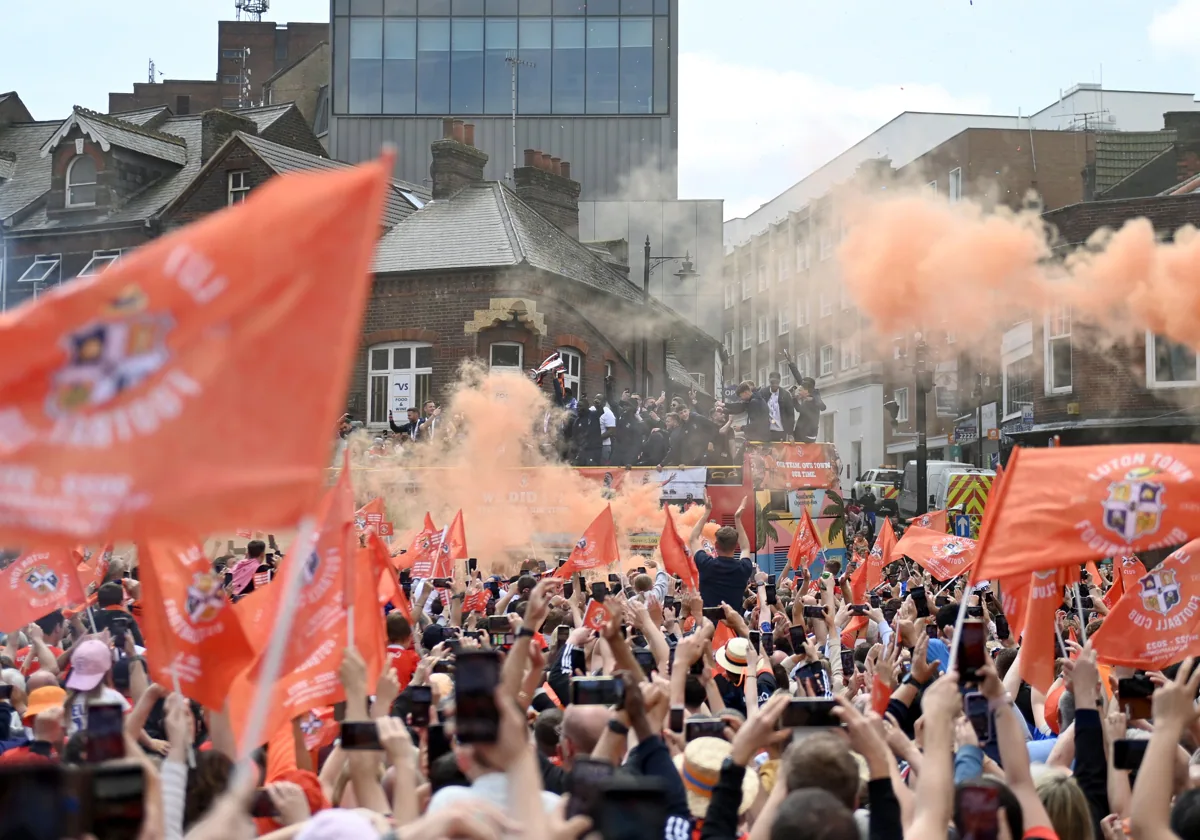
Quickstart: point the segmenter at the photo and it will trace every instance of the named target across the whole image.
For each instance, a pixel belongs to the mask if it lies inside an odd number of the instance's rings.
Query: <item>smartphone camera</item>
[[[126,758],[123,725],[123,706],[111,703],[93,703],[88,705],[86,727],[87,759],[89,763],[94,764]]]
[[[840,722],[832,713],[837,704],[831,699],[805,697],[791,699],[781,719],[782,726],[788,728],[834,728],[839,726]]]
[[[686,721],[685,728],[685,740],[689,742],[702,737],[709,737],[724,738],[725,722],[719,718],[693,716]]]
[[[460,743],[495,743],[498,735],[499,715],[494,696],[499,680],[501,668],[500,654],[495,651],[464,651],[457,657],[458,665],[455,674],[455,709],[456,737]]]
[[[618,678],[610,676],[606,677],[572,677],[571,682],[571,703],[578,705],[595,705],[619,707],[624,697],[624,682]]]
[[[430,713],[432,701],[432,686],[413,686],[409,687],[410,711],[410,723],[412,727],[425,728],[430,725]]]

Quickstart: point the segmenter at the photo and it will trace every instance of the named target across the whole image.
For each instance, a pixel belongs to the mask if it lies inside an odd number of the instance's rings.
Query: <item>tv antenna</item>
[[[269,10],[270,4],[270,0],[234,0],[237,20],[241,21],[244,12],[247,20],[257,21],[261,21],[263,14]]]
[[[518,67],[523,66],[532,68],[537,66],[534,62],[521,59],[517,53],[507,53],[504,61],[510,66],[512,83],[511,92],[512,134],[512,166],[511,177],[515,186],[515,169],[517,165],[517,81]]]

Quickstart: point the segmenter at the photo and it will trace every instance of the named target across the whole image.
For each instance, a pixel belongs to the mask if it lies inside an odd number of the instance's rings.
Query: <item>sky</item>
[[[680,198],[724,198],[727,218],[745,215],[905,110],[1008,114],[1036,112],[1077,82],[1103,82],[1106,89],[1198,92],[1196,34],[1200,29],[1200,0],[821,0],[680,0]],[[166,0],[158,5],[119,0],[57,0],[9,3],[0,35],[0,90],[16,89],[36,119],[60,118],[75,104],[104,111],[109,91],[130,91],[134,81],[145,81],[150,58],[167,78],[214,78],[218,19],[233,18],[233,0]],[[267,20],[328,21],[329,0],[274,0]]]

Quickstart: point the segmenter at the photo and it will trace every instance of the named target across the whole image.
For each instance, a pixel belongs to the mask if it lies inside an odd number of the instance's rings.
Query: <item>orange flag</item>
[[[893,548],[893,556],[907,556],[924,568],[939,580],[947,581],[963,573],[976,559],[976,542],[970,539],[911,525]]]
[[[1058,568],[1033,574],[1030,582],[1028,603],[1024,625],[1024,637],[1021,643],[1020,672],[1022,679],[1045,694],[1050,690],[1055,678],[1056,646],[1056,613],[1062,605],[1064,586],[1069,584],[1070,569]],[[1010,465],[1010,478],[1014,474]]]
[[[454,560],[466,560],[469,555],[468,551],[462,510],[460,508],[454,519],[444,535],[439,548],[439,559],[434,577],[441,577],[454,578]]]
[[[849,576],[848,581],[850,585],[851,599],[852,604],[860,605],[868,603],[867,596],[870,560],[868,559],[859,564]],[[841,634],[844,647],[851,647],[858,632],[867,625],[869,620],[866,616],[854,616],[850,620]]]
[[[1111,610],[1101,627],[1091,638],[1098,660],[1107,664],[1149,670],[1157,670],[1188,657],[1200,655],[1200,564],[1190,562],[1199,558],[1200,540],[1193,540],[1168,556],[1155,570],[1144,575],[1136,584],[1127,586],[1124,595]]]
[[[890,518],[885,518],[884,523],[880,528],[866,562],[866,590],[873,590],[883,583],[884,576],[883,571],[894,559],[897,540]]]
[[[1084,566],[1090,577],[1089,586],[1094,586],[1103,589],[1103,580],[1095,561],[1088,561]]]
[[[146,644],[150,675],[154,682],[170,688],[176,678],[183,694],[210,709],[222,709],[230,686],[238,675],[254,657],[254,652],[238,619],[227,600],[222,577],[213,573],[211,563],[202,548],[195,545],[152,543],[139,547],[143,610],[141,625]]]
[[[57,287],[0,317],[0,394],[0,544],[94,543],[104,539],[175,539],[179,534],[230,531],[250,520],[260,528],[293,527],[318,499],[329,457],[330,422],[342,409],[371,280],[370,266],[392,170],[392,154],[359,167],[274,177],[242,203],[144,245],[100,275]],[[248,393],[265,404],[288,404],[290,416],[286,435],[267,423],[246,422],[238,413],[213,408],[243,403]]]
[[[1027,613],[1032,574],[1019,574],[998,581],[1001,597],[1001,605],[1003,612],[1009,623],[1012,639],[1019,642],[1024,629]]]
[[[1200,486],[1192,469],[1200,467],[1200,446],[1183,444],[1139,444],[1014,450],[1003,480],[988,500],[988,511],[996,513],[982,537],[973,576],[977,580],[1066,566],[1076,567],[1090,559],[1131,555],[1139,551],[1184,543],[1197,535]]]
[[[948,529],[947,524],[947,510],[932,511],[913,517],[910,524],[913,526],[924,528],[946,533]]]
[[[807,506],[804,506],[801,520],[794,535],[788,551],[787,560],[782,576],[786,576],[791,571],[798,574],[801,568],[809,568],[821,554],[822,546],[815,527],[810,516]]]
[[[390,565],[388,547],[377,534],[372,533],[368,535],[366,545],[358,548],[356,565],[368,570],[368,576],[377,582],[377,597],[379,605],[383,606],[390,602],[396,607],[397,596],[404,597],[396,573]]]
[[[697,569],[688,549],[677,530],[670,505],[665,505],[666,519],[660,540],[659,547],[663,560],[665,572],[680,577],[686,589],[698,590],[699,583]]]
[[[407,553],[409,567],[414,578],[426,578],[433,577],[434,566],[441,540],[441,530],[436,528],[428,511],[425,516],[424,527],[414,536]]]
[[[569,579],[574,572],[606,566],[619,561],[619,555],[615,524],[610,504],[591,522],[573,549],[567,561],[555,571],[554,578]]]
[[[377,497],[356,511],[354,515],[355,530],[359,533],[369,532],[378,533],[380,524],[383,522],[385,514],[385,503],[383,497]]]
[[[1116,604],[1118,603],[1125,593],[1124,578],[1124,574],[1116,573],[1114,577],[1112,585],[1104,595],[1102,600],[1107,608],[1111,611]]]
[[[1147,570],[1138,557],[1134,556],[1125,556],[1114,560],[1119,564],[1118,568],[1124,591],[1132,591],[1136,589],[1137,582],[1145,575]]]
[[[50,551],[26,552],[0,571],[0,632],[11,633],[56,610],[85,601],[76,573],[76,564],[66,549]]]
[[[611,615],[608,609],[603,602],[594,599],[589,602],[582,620],[583,626],[600,632],[610,620]]]
[[[91,586],[99,587],[110,569],[113,550],[113,543],[108,543],[99,551],[90,550],[81,548],[74,549],[72,553],[79,560],[78,573],[81,586],[86,590]]]

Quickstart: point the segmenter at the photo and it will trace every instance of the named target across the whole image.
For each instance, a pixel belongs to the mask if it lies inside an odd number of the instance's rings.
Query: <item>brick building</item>
[[[272,172],[239,165],[219,173],[219,188],[212,188],[202,207],[192,206],[187,217],[175,215],[174,202],[216,158],[222,158],[235,135],[243,135],[273,152],[285,151],[324,162],[323,149],[293,104],[228,112],[216,110],[179,117],[163,106],[115,115],[103,115],[78,107],[63,120],[33,122],[15,94],[0,97],[0,308],[7,309],[75,277],[92,275],[120,258],[121,254],[159,235],[165,229],[240,200]]]
[[[123,112],[167,105],[177,115],[188,115],[216,108],[234,109],[268,102],[263,90],[266,82],[278,73],[301,60],[321,44],[329,42],[329,23],[285,23],[245,20],[219,22],[214,78],[206,80],[165,79],[161,82],[135,82],[132,92],[113,92],[109,94],[109,113]],[[326,77],[319,84],[328,84]]]
[[[652,299],[644,301],[641,286],[629,278],[626,243],[583,243],[578,240],[580,184],[570,178],[570,164],[529,149],[512,186],[483,178],[487,155],[473,145],[474,127],[446,119],[443,138],[431,144],[432,201],[382,237],[374,265],[377,276],[365,318],[363,341],[349,396],[350,410],[374,428],[387,424],[387,414],[441,395],[465,358],[479,358],[491,367],[518,371],[535,367],[554,350],[564,354],[567,385],[580,395],[603,393],[605,376],[613,377],[616,389],[640,390],[643,366],[649,369],[650,391],[684,392],[695,385],[687,371],[714,371],[719,351],[716,342],[669,308]],[[647,339],[648,355],[641,359],[641,339]]]

